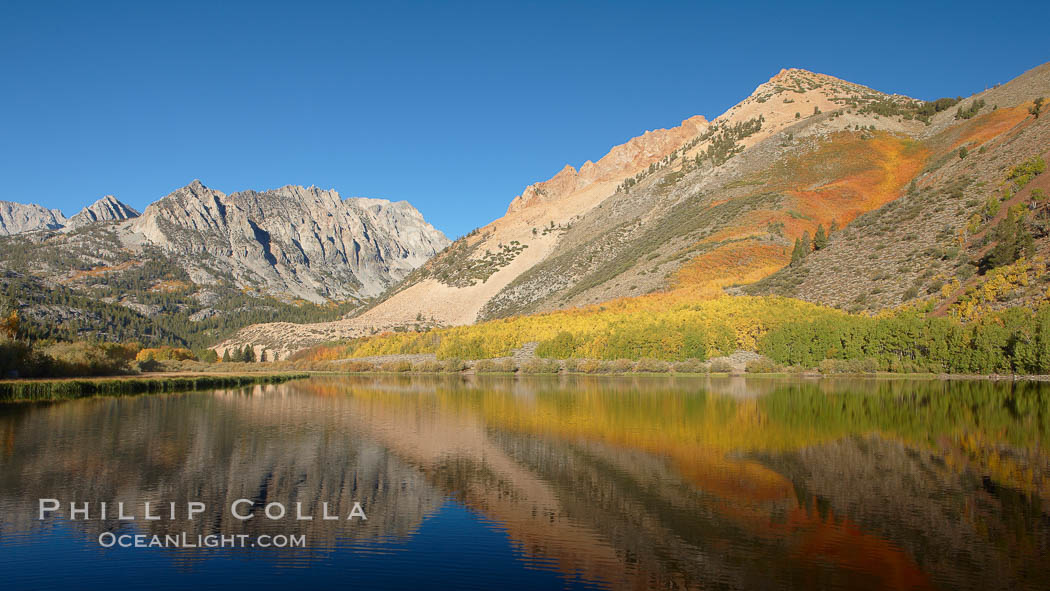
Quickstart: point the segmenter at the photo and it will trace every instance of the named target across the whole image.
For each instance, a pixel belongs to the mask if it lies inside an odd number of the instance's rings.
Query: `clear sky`
[[[1043,3],[924,2],[724,3],[692,2],[348,2],[59,2],[0,0],[0,199],[39,203],[71,214],[106,193],[140,208],[196,178],[224,192],[298,184],[337,189],[342,195],[408,200],[453,238],[500,215],[527,184],[550,177],[567,163],[576,166],[649,129],[672,126],[693,114],[715,117],[784,67],[800,67],[923,99],[972,94],[1050,59]]]

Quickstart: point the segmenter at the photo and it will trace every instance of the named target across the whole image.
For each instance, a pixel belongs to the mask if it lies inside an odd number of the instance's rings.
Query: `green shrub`
[[[658,360],[650,358],[643,358],[636,363],[634,367],[634,371],[640,373],[665,373],[669,372],[671,368],[668,362]]]
[[[731,373],[734,369],[732,363],[727,360],[723,359],[718,359],[711,362],[710,367],[710,372],[721,373]]]
[[[848,360],[830,359],[826,359],[820,362],[818,369],[821,373],[828,374],[861,374],[874,373],[879,370],[879,363],[873,359],[868,358],[864,359],[854,359]]]
[[[139,373],[164,371],[166,367],[163,363],[152,358],[145,358],[147,359],[137,360],[132,363],[132,370]]]
[[[421,373],[436,373],[442,371],[444,366],[442,363],[435,361],[428,360],[415,364],[413,367],[413,371]]]
[[[748,373],[774,373],[780,370],[778,367],[772,360],[766,358],[765,358],[748,361],[745,366],[745,371]]]
[[[575,359],[566,361],[566,367],[567,371],[578,373],[594,374],[605,373],[609,372],[608,362],[592,359]]]
[[[1046,163],[1041,157],[1037,155],[1011,169],[1008,174],[1008,180],[1012,180],[1018,190],[1025,186],[1036,176],[1044,172],[1046,168]]]
[[[513,373],[516,368],[513,359],[507,358],[499,359],[487,359],[479,361],[475,364],[474,368],[477,373]]]
[[[60,342],[41,347],[40,351],[46,358],[42,370],[46,376],[98,376],[130,374],[134,372],[132,364],[138,351],[137,345],[126,345],[111,343],[90,343],[81,341],[70,343]]]
[[[384,372],[407,372],[412,371],[413,367],[409,361],[391,361],[380,364],[380,370]]]
[[[444,361],[442,367],[442,371],[450,373],[457,373],[467,369],[468,365],[464,360],[456,358],[452,358]]]
[[[573,334],[567,331],[561,331],[553,338],[539,343],[536,349],[536,355],[543,358],[566,359],[573,357],[575,350],[574,338]]]
[[[0,343],[0,377],[26,377],[38,375],[41,366],[44,360],[40,356],[35,354],[31,346],[24,341],[3,339]]]
[[[336,366],[339,370],[349,372],[369,372],[376,371],[376,367],[375,364],[369,362],[356,360],[350,360],[344,363],[341,363]]]
[[[544,359],[531,359],[521,366],[520,371],[526,374],[555,374],[560,371],[561,365],[557,361]]]
[[[676,373],[706,373],[709,371],[708,364],[698,359],[687,359],[687,360],[674,363],[673,368]]]
[[[958,107],[955,117],[957,119],[969,119],[975,116],[986,104],[983,99],[977,99],[970,104],[968,108]]]

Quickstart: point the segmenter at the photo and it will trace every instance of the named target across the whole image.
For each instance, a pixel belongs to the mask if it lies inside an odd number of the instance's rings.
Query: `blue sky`
[[[39,203],[71,213],[107,193],[139,208],[196,178],[225,192],[297,184],[336,188],[342,195],[408,200],[453,238],[498,216],[527,184],[550,177],[567,163],[576,166],[649,129],[672,126],[693,114],[715,117],[784,67],[800,67],[923,99],[972,94],[1050,59],[1041,10],[1034,4],[948,2],[854,3],[465,2],[67,2],[0,0],[0,168],[5,200]]]

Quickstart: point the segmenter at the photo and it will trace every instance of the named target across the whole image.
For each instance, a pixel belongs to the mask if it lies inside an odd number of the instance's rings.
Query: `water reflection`
[[[257,552],[262,560],[319,571],[338,568],[341,549],[354,548],[359,562],[416,535],[428,520],[457,506],[506,535],[518,557],[515,567],[558,573],[563,583],[579,582],[609,588],[935,588],[1038,588],[1050,581],[1047,499],[1050,464],[1044,443],[1050,431],[1049,390],[1036,384],[982,382],[623,378],[502,378],[382,377],[320,379],[235,391],[0,407],[0,546],[8,547],[54,524],[36,522],[36,499],[42,496],[78,501],[207,502],[208,511],[194,520],[65,522],[90,540],[104,530],[241,534],[305,533],[309,549]],[[368,521],[270,521],[261,517],[263,504],[302,505],[305,515],[348,514],[354,502],[362,502]],[[232,520],[227,507],[238,497],[254,500],[259,519]],[[452,587],[478,567],[464,560],[439,579]],[[162,551],[190,570],[209,551]],[[405,551],[406,566],[430,549]]]

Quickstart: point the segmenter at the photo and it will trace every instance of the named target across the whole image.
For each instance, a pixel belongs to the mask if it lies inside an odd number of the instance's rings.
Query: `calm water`
[[[1042,385],[1006,383],[625,378],[476,379],[383,377],[318,379],[239,390],[0,406],[0,583],[4,588],[103,587],[197,588],[292,587],[539,589],[552,588],[1033,589],[1050,585],[1050,389]],[[244,535],[253,541],[267,535],[305,535],[305,548],[103,548],[98,540],[104,532],[150,536]],[[137,520],[100,519],[98,502],[124,503]],[[229,506],[239,498],[253,501],[252,519],[237,520]],[[63,508],[38,521],[39,498],[59,498]],[[70,519],[69,502],[89,502],[89,519]],[[279,502],[290,513],[283,519],[267,520],[263,506]],[[161,508],[159,520],[145,520],[144,501]],[[192,500],[207,507],[190,521],[185,509]],[[368,518],[346,520],[357,502]],[[313,520],[294,520],[296,502]],[[339,520],[322,520],[323,502]]]

